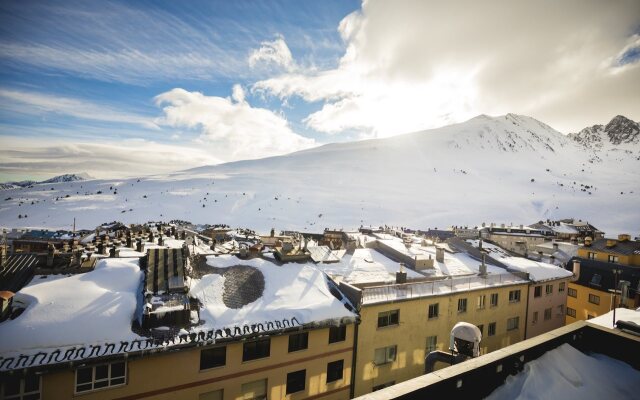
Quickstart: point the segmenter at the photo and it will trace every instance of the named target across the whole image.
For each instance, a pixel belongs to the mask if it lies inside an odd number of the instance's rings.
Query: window
[[[548,308],[544,310],[544,320],[546,321],[551,319],[552,312],[552,308]]]
[[[304,333],[293,334],[289,335],[288,352],[300,351],[308,348],[308,332],[302,332]]]
[[[241,385],[242,399],[245,400],[267,400],[267,379],[263,379],[261,380],[253,381]]]
[[[379,313],[378,318],[378,328],[387,326],[398,325],[399,321],[399,310],[393,310],[391,311],[383,312]]]
[[[437,318],[439,314],[439,303],[434,303],[436,304],[430,304],[428,308],[428,319]]]
[[[596,316],[589,314],[587,316],[588,321],[590,319],[592,319]]]
[[[223,389],[219,389],[219,390],[212,391],[199,394],[198,400],[223,400],[224,396],[223,395]]]
[[[568,288],[567,294],[571,297],[577,298],[577,290],[573,288]]]
[[[590,303],[598,305],[600,304],[600,297],[596,295],[592,294],[589,294],[588,300],[589,302]]]
[[[566,283],[565,282],[561,282],[560,284],[559,282],[559,287],[558,291],[560,292],[564,292],[565,290]]]
[[[482,324],[478,325],[477,326],[483,336],[484,334],[484,325]]]
[[[593,274],[592,278],[590,282],[590,284],[597,285],[595,286],[600,286],[601,281],[602,277],[600,274]]]
[[[519,325],[519,317],[512,317],[514,318],[509,318],[507,321],[507,331],[518,329]]]
[[[533,313],[533,317],[532,322],[533,324],[537,323],[538,319],[538,312],[536,311],[534,312]]]
[[[270,338],[266,338],[260,339],[250,342],[245,342],[243,346],[243,356],[242,361],[244,362],[266,357],[270,357]]]
[[[596,256],[594,252],[588,252],[588,259],[595,260],[596,258]]]
[[[558,305],[557,308],[557,315],[560,316],[564,315],[565,311],[564,313],[564,305]]]
[[[223,366],[226,364],[226,346],[222,346],[224,347],[219,347],[207,349],[202,350],[200,354],[200,370],[203,370],[216,367]]]
[[[327,383],[328,383],[344,379],[343,378],[343,374],[344,360],[339,360],[337,361],[331,362],[327,364],[327,375],[326,379]]]
[[[576,310],[568,307],[567,306],[566,311],[567,315],[571,317],[576,318]]]
[[[293,372],[287,374],[286,394],[289,394],[301,391],[305,389],[306,374],[306,370],[301,370]]]
[[[534,297],[540,297],[541,295],[542,286],[535,286],[534,291]]]
[[[496,322],[493,322],[489,324],[488,329],[488,336],[494,336],[496,333]]]
[[[373,385],[372,391],[376,391],[395,385],[395,381],[391,381],[386,383],[374,386]]]
[[[509,292],[509,302],[511,303],[520,301],[520,290],[513,290]]]
[[[611,263],[618,263],[619,261],[619,257],[617,256],[612,255],[608,255],[608,261]]]
[[[466,298],[462,298],[458,300],[458,313],[463,313],[467,311],[467,300]]]
[[[341,325],[343,326],[334,327],[330,327],[329,332],[329,344],[344,341],[346,340],[346,325]]]
[[[553,293],[553,284],[547,284],[545,289],[546,295],[549,295]]]
[[[498,293],[493,293],[492,295],[491,293],[490,305],[491,307],[495,307],[498,306]]]
[[[76,371],[76,384],[75,388],[77,393],[108,387],[121,385],[125,384],[126,365],[124,361],[118,362],[79,368]]]
[[[427,336],[426,347],[426,352],[427,354],[437,349],[437,336],[429,336],[428,338]]]
[[[0,398],[8,400],[35,400],[40,399],[40,376],[30,373],[25,376],[7,376],[3,381],[2,386],[0,389]]]
[[[479,295],[477,299],[477,308],[480,309],[484,309],[485,307],[486,295]]]
[[[395,361],[396,358],[397,346],[393,345],[395,346],[391,346],[375,349],[374,358],[374,365],[381,365]]]

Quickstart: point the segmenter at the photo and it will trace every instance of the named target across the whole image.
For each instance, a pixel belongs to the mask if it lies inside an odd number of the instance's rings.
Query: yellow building
[[[411,283],[362,288],[359,308],[361,321],[357,335],[357,347],[354,387],[355,397],[425,374],[425,357],[431,350],[449,350],[450,333],[453,326],[460,321],[469,322],[479,327],[483,335],[480,345],[483,354],[520,341],[524,339],[528,282],[506,272],[502,274],[483,278],[475,276],[454,278],[440,281]]]
[[[586,240],[584,247],[578,248],[578,257],[590,260],[640,267],[640,241],[635,240],[631,240],[630,235],[626,234],[620,234],[617,239],[607,239],[605,238],[593,241]]]

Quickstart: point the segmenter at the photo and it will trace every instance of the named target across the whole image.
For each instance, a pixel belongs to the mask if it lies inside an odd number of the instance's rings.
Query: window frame
[[[483,295],[479,295],[477,299],[477,309],[485,309],[486,307],[486,295],[482,294]]]
[[[460,298],[458,299],[457,312],[458,314],[465,313],[467,312],[468,306],[467,298]]]
[[[120,360],[116,361],[89,365],[86,366],[75,368],[74,373],[74,394],[78,395],[116,387],[125,386],[127,382],[128,364],[126,360]],[[91,368],[91,378],[90,382],[78,383],[78,372],[82,370],[86,370]],[[113,365],[122,363],[124,366],[123,376],[112,377],[112,371]],[[96,379],[96,368],[106,366],[107,366],[107,378]],[[87,385],[91,385],[91,389],[82,390],[78,391],[78,386],[84,386]],[[122,383],[111,384],[111,380],[123,378]],[[106,382],[106,386],[95,387],[96,382],[101,383]]]
[[[296,352],[306,350],[308,349],[308,331],[296,333],[289,334],[288,341],[288,353]]]
[[[534,287],[534,298],[537,298],[542,296],[542,286],[540,285]]]
[[[429,304],[428,309],[428,319],[437,319],[439,316],[439,303],[432,303],[434,304]],[[432,311],[433,310],[436,312],[432,313]]]
[[[374,360],[373,362],[375,366],[379,366],[389,364],[395,362],[397,358],[397,345],[390,345],[392,346],[387,346],[375,349],[374,352]],[[384,360],[378,363],[378,354],[383,351],[384,355],[383,356]]]
[[[567,290],[567,296],[575,298],[577,298],[578,294],[578,292],[576,288],[572,288],[570,286]]]
[[[218,368],[224,366],[226,366],[226,345],[224,346],[220,346],[203,349],[201,350],[200,355],[200,371],[203,371],[208,370],[214,368]],[[203,356],[205,352],[209,352],[220,351],[218,350],[222,349],[224,353],[223,357],[225,361],[221,364],[217,364],[203,368]]]
[[[600,305],[600,296],[596,295],[592,293],[589,293],[588,298],[588,302],[592,304],[599,305]]]
[[[342,380],[344,379],[344,359],[337,360],[327,363],[326,380],[326,384]],[[336,369],[339,364],[339,378],[335,372],[332,372],[338,370]]]
[[[545,289],[545,295],[549,295],[553,294],[553,284],[546,284]]]
[[[509,291],[509,303],[516,303],[520,302],[521,298],[521,291],[520,289],[517,289]]]
[[[516,317],[508,318],[507,321],[507,331],[519,330],[519,316],[514,316]]]
[[[577,318],[577,313],[575,309],[568,307],[566,307],[566,312],[567,316],[574,318]]]
[[[391,310],[378,313],[377,328],[382,328],[395,326],[399,326],[399,316],[400,310],[398,309]]]
[[[19,389],[17,394],[12,394],[8,395],[4,393],[6,386],[6,381],[0,384],[0,398],[8,400],[22,400],[26,396],[36,395],[36,393],[41,400],[42,396],[41,390],[42,386],[42,375],[28,374],[31,377],[37,378],[38,385],[37,390],[33,391],[26,392],[26,388],[27,384],[26,380],[27,376],[14,377],[15,379],[19,379]]]
[[[437,344],[438,340],[437,339],[437,335],[433,335],[431,336],[427,336],[425,350],[427,354],[438,349]],[[433,341],[433,343],[429,342]]]
[[[619,263],[619,256],[615,255],[608,255],[608,262],[611,263]]]
[[[495,336],[497,332],[497,322],[492,322],[488,324],[487,336],[492,337],[490,336]]]
[[[553,308],[545,308],[544,313],[544,317],[543,315],[544,321],[546,321],[551,320],[552,316],[552,314]]]
[[[339,326],[331,326],[329,329],[329,335],[328,342],[329,344],[341,342],[346,341],[346,325],[341,325]]]
[[[306,390],[306,369],[298,370],[287,373],[285,391],[286,395],[300,392]],[[292,383],[296,383],[300,385],[299,381],[300,377],[296,377],[296,378],[293,382],[289,381],[294,374],[299,374],[302,373],[302,382],[301,380],[302,387],[297,386],[293,386]]]
[[[558,292],[560,292],[561,293],[565,291],[566,283],[567,282],[561,282],[559,283]]]
[[[491,294],[490,303],[490,307],[497,307],[499,302],[499,294],[497,293],[493,293]],[[495,298],[495,302],[494,300]]]
[[[250,341],[244,342],[243,345],[242,358],[242,362],[249,362],[255,360],[266,358],[270,357],[270,346],[271,340],[270,336],[265,338],[262,338]],[[248,358],[247,353],[249,353],[246,347],[255,345],[256,351],[259,345],[257,344],[268,343],[266,354],[264,356],[261,352],[259,355]]]

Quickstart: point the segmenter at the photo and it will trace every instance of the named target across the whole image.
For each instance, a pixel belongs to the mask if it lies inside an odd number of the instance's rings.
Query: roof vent
[[[611,248],[615,246],[617,242],[615,239],[607,239],[606,243],[606,247],[609,248]]]
[[[618,236],[618,241],[623,242],[629,241],[631,238],[629,234],[621,234],[619,235]]]

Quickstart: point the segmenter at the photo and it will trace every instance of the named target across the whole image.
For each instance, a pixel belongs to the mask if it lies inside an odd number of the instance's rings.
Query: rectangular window
[[[223,389],[218,389],[220,390],[211,391],[199,394],[198,400],[223,400],[224,396],[223,395]]]
[[[385,388],[388,387],[395,385],[395,381],[391,381],[386,383],[374,386],[373,385],[372,391],[374,391],[374,392]]]
[[[288,352],[293,352],[308,349],[308,332],[304,332],[302,333],[294,334],[290,334],[289,337]]]
[[[587,317],[588,320],[591,319],[595,318],[595,316],[590,314],[588,314]]]
[[[493,322],[488,325],[488,336],[494,336],[496,333],[496,322]]]
[[[564,305],[558,305],[557,308],[557,315],[559,316],[563,316],[565,312],[564,311]]]
[[[264,338],[249,342],[245,342],[243,346],[243,356],[242,361],[244,362],[262,358],[269,357],[270,355],[270,338]]]
[[[546,295],[549,295],[553,293],[553,284],[547,284],[545,289]]]
[[[439,314],[439,303],[434,303],[436,304],[430,304],[428,310],[428,319],[437,318]]]
[[[76,386],[75,384],[76,393],[84,392],[107,387],[116,386],[125,384],[126,368],[126,363],[123,361],[118,362],[103,364],[92,366],[84,367],[76,369]]]
[[[618,263],[619,261],[619,257],[617,256],[612,255],[608,255],[608,261],[611,263]]]
[[[593,274],[592,278],[590,282],[590,284],[597,285],[595,286],[600,286],[601,284],[602,276],[599,274]]]
[[[200,370],[203,370],[211,368],[218,367],[226,365],[226,345],[221,347],[212,348],[201,350],[200,357]]]
[[[326,379],[327,383],[328,383],[344,379],[343,378],[343,374],[344,360],[339,360],[337,361],[331,362],[327,364],[327,375]]]
[[[375,365],[381,365],[389,363],[395,361],[396,358],[397,346],[393,345],[395,346],[391,346],[375,349],[374,357],[374,361]]]
[[[383,327],[397,325],[399,324],[399,310],[391,310],[393,311],[382,312],[378,314],[378,328]]]
[[[267,379],[262,379],[255,381],[249,382],[241,385],[242,399],[245,400],[267,400]]]
[[[588,252],[588,259],[595,260],[596,256],[594,252]]]
[[[536,311],[534,312],[533,313],[533,317],[532,322],[533,324],[537,323],[538,319],[538,312]]]
[[[535,286],[534,291],[534,297],[540,297],[542,292],[542,286]]]
[[[568,307],[567,306],[566,311],[567,315],[571,317],[576,318],[576,310]]]
[[[600,297],[596,295],[592,294],[589,294],[588,300],[589,302],[590,303],[598,305],[600,304]]]
[[[482,324],[478,325],[477,326],[483,336],[484,334],[484,325]]]
[[[544,310],[544,320],[546,321],[551,319],[552,313],[552,308],[548,308]]]
[[[306,370],[301,370],[293,372],[287,374],[286,393],[287,394],[295,393],[301,391],[305,389],[306,374]]]
[[[498,293],[493,293],[492,295],[491,293],[490,305],[491,307],[495,307],[498,306]]]
[[[458,300],[458,309],[457,307],[458,313],[463,313],[467,311],[467,300],[466,298],[462,298]]]
[[[514,318],[509,318],[507,321],[507,331],[518,329],[519,325],[519,317],[512,317]]]
[[[559,282],[559,287],[558,291],[560,292],[564,292],[565,290],[566,283],[565,282],[561,282],[560,284]]]
[[[437,349],[437,336],[429,336],[428,338],[427,336],[426,347],[426,352],[427,354]]]
[[[483,309],[485,308],[486,296],[487,295],[479,295],[477,299],[477,308],[479,309]]]
[[[513,290],[509,292],[509,301],[510,303],[519,302],[520,300],[520,290]]]
[[[573,288],[568,288],[567,295],[571,297],[577,298],[577,290]]]
[[[8,400],[36,400],[41,398],[40,393],[40,376],[30,373],[25,376],[13,376],[9,375],[4,378],[0,387],[0,398]]]
[[[345,341],[346,339],[346,325],[341,325],[343,326],[334,327],[330,327],[329,332],[329,344],[339,342]]]

